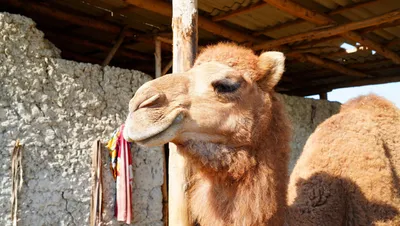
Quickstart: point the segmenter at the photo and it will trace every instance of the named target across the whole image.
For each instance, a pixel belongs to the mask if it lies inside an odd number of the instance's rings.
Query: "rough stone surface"
[[[284,102],[285,107],[290,120],[292,124],[293,132],[292,136],[291,149],[289,168],[290,172],[292,171],[294,167],[296,162],[299,157],[308,138],[318,125],[328,118],[334,114],[338,113],[340,107],[340,103],[336,102],[331,102],[324,100],[318,100],[284,95],[280,95],[280,97]]]
[[[37,30],[32,20],[22,16],[0,13],[0,145],[1,149],[0,167],[0,225],[11,225],[10,217],[11,173],[10,155],[14,142],[18,137],[25,146],[23,156],[24,183],[19,200],[20,225],[87,225],[89,216],[91,181],[90,175],[92,142],[98,138],[106,141],[114,130],[125,120],[127,113],[127,104],[137,88],[152,77],[141,72],[110,67],[101,68],[97,65],[85,64],[59,59],[59,51],[50,43],[43,39],[43,33]],[[159,148],[146,149],[135,147],[133,154],[134,178],[133,204],[134,208],[134,225],[162,225],[162,200],[161,187],[163,180],[162,153]],[[113,219],[114,185],[108,165],[108,151],[103,152],[105,200],[104,225],[118,225]]]
[[[111,134],[125,119],[129,100],[139,86],[152,78],[140,72],[111,67],[102,68],[97,65],[78,63],[60,59],[60,51],[49,42],[43,39],[43,33],[36,29],[33,21],[25,17],[0,12],[0,168],[0,225],[11,225],[10,217],[11,173],[10,154],[15,140],[19,137],[25,146],[23,156],[24,182],[19,203],[20,225],[88,225],[91,182],[90,174],[91,162],[91,144],[97,138],[107,140]],[[162,225],[162,200],[161,187],[163,180],[162,153],[159,148],[146,149],[135,146],[133,153],[134,177],[133,202],[134,214],[134,225]],[[340,105],[336,103],[281,95],[293,125],[294,131],[290,169],[292,169],[308,137],[319,123],[338,111]],[[118,225],[113,218],[114,186],[112,175],[109,173],[108,154],[105,150],[103,154],[104,186],[104,225]]]

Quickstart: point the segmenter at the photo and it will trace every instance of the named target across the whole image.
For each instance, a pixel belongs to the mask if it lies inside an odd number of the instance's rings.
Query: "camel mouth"
[[[130,117],[128,117],[126,124],[127,126],[124,128],[123,135],[125,139],[130,142],[135,142],[144,146],[156,146],[164,144],[169,142],[175,138],[179,130],[182,126],[182,122],[184,118],[183,112],[178,112],[180,113],[176,113],[174,117],[167,117],[170,118],[165,120],[161,123],[158,123],[148,126],[143,130],[135,129],[134,122],[130,121]],[[132,124],[134,126],[128,126]]]

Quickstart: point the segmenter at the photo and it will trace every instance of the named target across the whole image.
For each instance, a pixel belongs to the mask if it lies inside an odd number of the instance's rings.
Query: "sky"
[[[395,83],[391,83],[378,85],[372,85],[357,87],[346,88],[336,89],[328,93],[328,101],[337,101],[341,103],[345,103],[348,100],[355,97],[371,93],[374,93],[380,96],[384,97],[392,102],[400,109],[400,81]],[[307,96],[310,98],[319,99],[319,95]]]

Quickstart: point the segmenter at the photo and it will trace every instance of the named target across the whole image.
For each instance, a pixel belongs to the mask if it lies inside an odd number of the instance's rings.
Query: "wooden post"
[[[319,94],[319,98],[322,100],[327,100],[327,92],[324,92]]]
[[[158,78],[162,76],[162,64],[161,47],[161,41],[159,39],[155,38],[155,78]]]
[[[184,72],[190,69],[194,62],[196,56],[197,50],[198,33],[197,28],[198,15],[197,4],[197,0],[173,0],[173,15],[172,19],[173,39],[173,73],[177,73]],[[187,171],[185,168],[185,160],[177,151],[177,146],[171,143],[169,145],[170,150],[169,163],[169,225],[174,226],[189,226],[189,219],[187,201],[185,196],[187,184],[186,175]]]

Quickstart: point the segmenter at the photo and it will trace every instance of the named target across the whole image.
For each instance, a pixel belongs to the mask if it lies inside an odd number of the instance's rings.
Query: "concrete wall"
[[[37,30],[32,20],[22,16],[0,13],[0,168],[0,225],[9,225],[11,185],[10,176],[11,169],[10,156],[14,141],[19,137],[25,146],[23,157],[24,183],[19,201],[21,225],[88,225],[90,194],[91,143],[98,137],[104,141],[108,139],[113,130],[123,123],[127,113],[127,103],[138,87],[152,78],[140,72],[110,67],[102,68],[96,65],[78,63],[60,59],[59,55],[60,51],[43,38],[43,33]],[[146,149],[136,147],[133,153],[134,169],[134,225],[162,225],[162,201],[161,188],[163,176],[162,167],[162,154],[159,148]],[[310,134],[320,122],[337,111],[340,104],[281,95],[295,129],[292,145],[291,169],[306,140]],[[104,196],[105,202],[104,225],[117,225],[112,218],[114,190],[113,180],[108,167],[108,155],[106,151],[103,155],[104,165]]]

